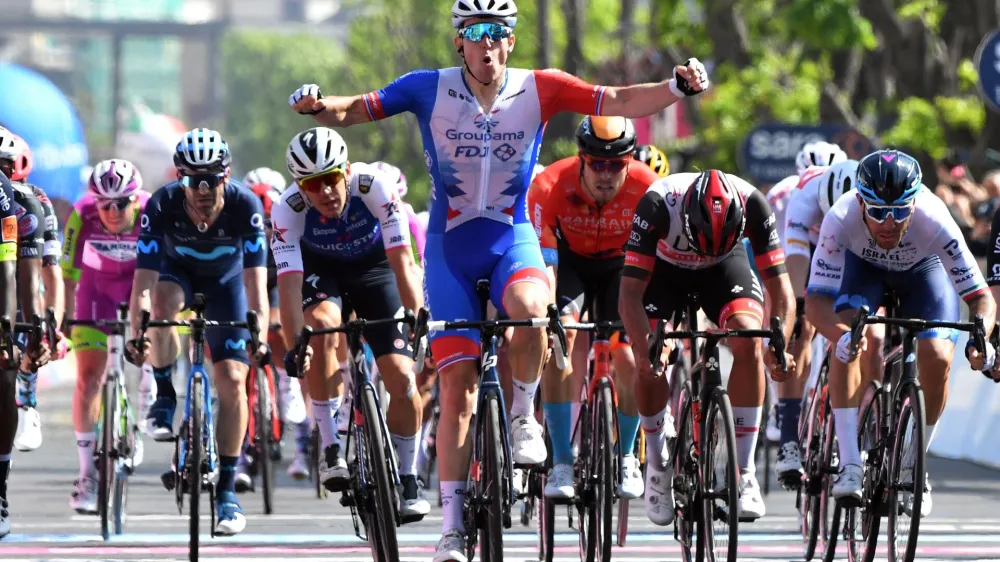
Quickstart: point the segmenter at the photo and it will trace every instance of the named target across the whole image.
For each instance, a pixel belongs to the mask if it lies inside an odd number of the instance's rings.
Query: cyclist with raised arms
[[[17,347],[14,348],[15,357],[9,357],[6,350],[0,350],[0,539],[11,533],[10,508],[7,499],[8,486],[15,435],[18,419],[16,372],[19,362]],[[0,314],[14,319],[17,311],[17,279],[16,270],[18,255],[18,222],[14,200],[14,189],[9,179],[4,172],[0,170],[0,288]]]
[[[44,290],[44,306],[51,306],[55,308],[58,320],[62,313],[63,290],[61,273],[58,264],[60,250],[57,220],[51,203],[46,194],[40,188],[25,181],[32,168],[32,159],[29,146],[23,139],[7,129],[0,127],[0,146],[7,147],[0,150],[0,170],[9,178],[16,192],[29,193],[38,202],[41,214],[36,217],[42,224],[34,223],[32,218],[25,218],[23,228],[42,227],[41,277]],[[41,422],[37,407],[36,391],[37,373],[19,370],[17,377],[18,387],[19,422],[15,446],[19,451],[30,451],[39,447],[42,441]],[[17,342],[23,349],[27,335],[20,334]],[[24,259],[34,259],[37,255],[26,255]]]
[[[425,259],[425,283],[430,311],[435,320],[478,319],[480,306],[474,287],[481,278],[491,279],[491,299],[497,310],[516,320],[544,316],[551,295],[537,237],[528,219],[525,197],[545,122],[559,111],[639,117],[653,114],[684,97],[695,95],[709,86],[705,67],[694,58],[675,68],[671,81],[622,87],[594,86],[559,70],[542,71],[507,68],[507,61],[515,43],[517,8],[513,0],[456,0],[452,7],[453,45],[463,61],[460,67],[410,72],[382,89],[363,95],[323,98],[317,85],[303,85],[288,100],[297,112],[309,113],[324,126],[349,126],[412,111],[418,118],[434,192]],[[438,561],[466,561],[462,499],[469,470],[469,425],[475,397],[480,338],[476,330],[436,332],[432,337],[432,353],[441,372],[441,427],[437,439],[443,509],[443,536],[434,559]],[[546,350],[546,335],[542,329],[516,329],[509,347],[514,378],[511,442],[514,463],[534,465],[545,461],[546,453],[540,425],[534,419],[534,398]]]
[[[528,193],[528,209],[540,238],[543,258],[554,280],[553,297],[565,322],[579,321],[585,301],[593,301],[594,321],[618,321],[618,295],[624,259],[624,247],[631,232],[631,222],[634,209],[649,187],[659,178],[648,166],[633,159],[637,133],[631,120],[618,117],[585,117],[579,126],[576,135],[578,155],[554,162],[535,178]],[[543,398],[546,421],[553,454],[553,464],[544,491],[546,498],[571,499],[575,495],[572,442],[572,401],[579,398],[579,389],[572,384],[573,364],[562,371],[550,360],[544,375]],[[636,365],[627,338],[621,332],[612,338],[612,358],[617,380],[619,426],[622,461],[619,495],[630,499],[639,498],[644,490],[638,459],[633,450],[640,423],[632,393]],[[567,353],[572,354],[576,331],[567,331]]]
[[[786,339],[793,327],[794,300],[791,285],[784,267],[784,252],[777,238],[775,218],[763,194],[738,176],[711,169],[700,174],[688,173],[674,174],[654,183],[637,205],[628,244],[620,292],[619,310],[631,342],[638,370],[634,392],[646,438],[645,506],[651,522],[667,526],[674,518],[672,484],[669,476],[664,419],[670,395],[669,380],[653,372],[649,356],[650,317],[668,320],[686,309],[688,296],[695,296],[709,319],[728,329],[762,329],[765,297],[740,240],[748,236],[773,314],[783,320]],[[739,514],[740,520],[763,518],[766,509],[755,474],[754,454],[764,398],[765,371],[760,339],[735,339],[728,342],[734,358],[728,384],[734,418],[737,460],[740,469]],[[786,353],[787,370],[780,371],[771,350],[765,358],[773,379],[789,377],[795,361]]]
[[[174,320],[196,292],[204,294],[206,301],[205,317],[210,320],[245,321],[248,308],[256,312],[260,321],[259,341],[267,342],[268,314],[266,287],[267,246],[261,201],[230,177],[231,154],[227,143],[217,131],[200,128],[187,132],[175,148],[174,161],[179,179],[155,191],[141,214],[136,267],[131,298],[133,333],[138,329],[139,311],[152,309],[152,320]],[[247,350],[249,334],[245,329],[228,328],[208,330],[206,340],[213,363],[212,370],[219,402],[217,429],[220,471],[217,486],[217,535],[233,535],[242,531],[246,522],[235,492],[235,473],[248,422],[246,386],[250,353],[256,363],[265,360],[269,350],[263,342],[257,350]],[[157,397],[149,413],[150,432],[157,441],[172,440],[176,395],[171,378],[180,348],[176,329],[150,329],[151,343],[137,349],[134,342],[129,344],[138,360],[144,361],[151,348]]]
[[[863,475],[862,461],[858,443],[858,408],[865,385],[882,375],[882,365],[857,361],[850,349],[850,325],[856,309],[863,305],[880,308],[885,289],[892,289],[901,302],[897,313],[903,318],[956,322],[960,320],[959,295],[968,304],[970,317],[981,314],[989,331],[994,327],[996,306],[984,278],[959,229],[944,203],[922,184],[921,168],[914,158],[897,150],[881,150],[867,156],[859,162],[855,187],[856,195],[840,197],[823,219],[819,244],[813,255],[806,299],[807,317],[835,348],[835,360],[830,361],[829,386],[839,450],[840,469],[831,491],[836,498],[860,500]],[[926,443],[929,448],[936,425],[944,409],[947,392],[947,378],[958,337],[957,331],[943,328],[920,332],[916,359],[926,400]],[[971,341],[965,352],[974,370],[993,364],[995,351],[988,343],[985,359],[973,349]],[[931,512],[930,489],[926,489],[921,507],[922,517]],[[912,466],[902,466],[900,479],[905,482],[907,469],[912,474]],[[864,337],[859,347],[861,351],[873,344]]]
[[[288,189],[273,210],[272,248],[278,268],[278,281],[282,327],[287,341],[293,341],[305,323],[318,330],[340,326],[344,309],[349,306],[361,318],[374,320],[403,316],[404,309],[417,310],[423,306],[423,297],[410,243],[407,221],[396,186],[396,181],[372,165],[349,162],[345,140],[334,130],[319,126],[297,134],[288,145],[285,162],[297,185]],[[386,421],[398,459],[402,487],[400,516],[422,516],[430,512],[429,503],[421,497],[417,480],[417,447],[421,421],[421,404],[412,373],[413,363],[408,327],[402,323],[365,328],[364,337],[371,348],[390,398]],[[350,386],[349,369],[339,369],[336,351],[341,339],[334,334],[318,338],[321,344],[308,346],[304,368],[308,378],[313,417],[320,433],[322,451],[319,467],[319,480],[332,492],[346,489],[350,478],[337,418],[346,384]]]
[[[286,472],[294,479],[301,480],[309,478],[309,466],[308,451],[311,427],[305,405],[303,391],[299,379],[287,376],[283,363],[274,367],[280,397],[278,401],[280,418],[290,427],[294,427],[296,452]],[[242,183],[260,199],[264,210],[265,233],[269,241],[273,233],[271,217],[272,207],[277,204],[288,183],[280,172],[266,167],[261,167],[252,170],[244,176]],[[276,323],[280,318],[277,278],[277,268],[273,252],[269,252],[267,264],[267,290],[271,321]],[[237,470],[236,488],[239,493],[252,489],[252,478],[246,453],[250,443],[245,439]],[[269,331],[268,340],[274,357],[282,358],[288,350],[281,331]]]
[[[77,320],[108,320],[116,318],[118,304],[130,300],[137,256],[136,245],[139,236],[139,218],[150,194],[142,189],[142,178],[137,168],[129,160],[113,159],[100,162],[95,166],[88,184],[88,193],[75,203],[65,226],[65,251],[61,263],[67,288],[67,314]],[[69,506],[80,514],[98,514],[98,469],[94,461],[97,436],[94,430],[99,420],[109,329],[75,325],[70,333],[76,358],[77,376],[72,411],[79,461],[79,472]],[[137,450],[133,462],[137,466],[142,460],[142,443],[137,435]]]

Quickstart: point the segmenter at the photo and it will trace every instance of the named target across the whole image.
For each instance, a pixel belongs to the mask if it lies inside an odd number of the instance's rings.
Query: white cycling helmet
[[[22,152],[22,147],[20,143],[20,139],[12,132],[6,128],[0,127],[0,159],[14,161]]]
[[[259,185],[266,185],[279,194],[283,192],[287,186],[286,180],[281,173],[266,167],[259,167],[247,173],[241,182],[246,186]]]
[[[187,132],[175,148],[174,163],[179,171],[191,173],[214,173],[218,174],[228,171],[232,160],[231,154],[228,144],[218,131],[204,128],[197,128]]]
[[[803,174],[810,166],[829,166],[847,160],[847,155],[840,147],[834,144],[822,141],[816,141],[818,142],[808,143],[801,149],[796,158],[796,168],[799,175]]]
[[[131,162],[121,159],[111,159],[99,162],[94,167],[88,183],[88,187],[95,197],[102,199],[121,199],[131,196],[142,188],[142,179],[138,170]]]
[[[455,0],[452,9],[452,22],[455,29],[461,29],[465,21],[474,17],[493,18],[502,20],[505,25],[511,28],[515,28],[517,21],[517,7],[513,0]]]
[[[825,171],[817,184],[819,205],[824,215],[828,212],[835,202],[844,194],[854,189],[856,180],[859,162],[854,160],[847,160],[833,165]]]
[[[286,153],[286,163],[292,176],[297,180],[323,173],[345,165],[348,160],[348,152],[345,141],[336,131],[325,127],[316,127],[299,133],[290,141]]]

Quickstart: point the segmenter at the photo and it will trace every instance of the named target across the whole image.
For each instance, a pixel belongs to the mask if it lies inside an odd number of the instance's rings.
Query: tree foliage
[[[673,66],[694,55],[709,65],[714,89],[705,95],[684,101],[695,135],[671,148],[688,155],[684,164],[735,170],[740,142],[756,124],[775,121],[801,124],[846,123],[883,145],[895,145],[915,152],[928,165],[948,148],[967,148],[978,165],[987,147],[1000,144],[1000,115],[986,111],[976,89],[976,70],[971,62],[981,38],[998,26],[998,8],[988,0],[822,0],[660,0],[644,3],[633,0],[520,0],[516,45],[508,64],[534,68],[540,60],[577,73],[586,79],[614,85],[669,78]],[[448,2],[437,0],[398,0],[392,3],[349,0],[343,10],[354,15],[343,54],[328,39],[271,35],[258,31],[234,34],[225,41],[225,76],[230,102],[226,123],[237,157],[282,169],[283,144],[298,130],[312,125],[310,120],[290,114],[285,104],[288,94],[303,82],[316,82],[327,92],[345,95],[377,90],[411,69],[453,67],[461,62],[454,50]],[[413,116],[404,116],[344,130],[354,161],[387,160],[401,167],[409,179],[415,205],[420,206],[428,191],[420,133]],[[573,151],[571,135],[579,116],[564,116],[547,126],[541,161],[546,162]]]

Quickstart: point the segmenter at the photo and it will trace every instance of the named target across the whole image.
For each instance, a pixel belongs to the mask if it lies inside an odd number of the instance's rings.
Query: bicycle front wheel
[[[504,459],[502,447],[502,439],[498,399],[494,394],[486,398],[487,406],[483,423],[484,433],[482,437],[482,462],[480,472],[480,485],[477,499],[485,508],[484,524],[480,529],[480,557],[483,562],[500,562],[504,559],[503,546],[503,516],[504,503],[503,498],[506,491],[503,485]]]
[[[601,382],[595,397],[592,421],[591,458],[592,462],[589,473],[583,474],[588,492],[583,500],[588,502],[586,523],[587,559],[590,562],[597,560],[608,562],[611,558],[612,539],[611,534],[612,524],[613,484],[616,479],[613,470],[615,451],[612,444],[614,424],[611,390],[607,382]]]
[[[199,558],[199,521],[200,495],[202,487],[202,466],[205,454],[203,441],[204,419],[204,378],[197,377],[191,382],[190,411],[188,423],[189,440],[187,444],[187,466],[177,468],[186,472],[187,487],[190,493],[189,512],[189,562],[197,562]]]
[[[364,385],[360,397],[360,407],[365,420],[364,430],[367,452],[366,466],[369,481],[364,485],[374,487],[374,491],[369,488],[367,495],[369,512],[364,519],[371,524],[368,530],[369,540],[376,560],[388,562],[398,556],[398,547],[396,531],[396,515],[395,488],[391,477],[386,442],[374,389],[369,385]]]
[[[268,515],[273,513],[274,468],[271,454],[273,423],[272,410],[272,393],[265,368],[256,368],[255,373],[255,392],[256,396],[254,434],[255,446],[257,450],[256,459],[258,470],[262,480],[264,513]]]
[[[903,384],[899,390],[896,420],[890,468],[888,507],[889,517],[889,562],[912,562],[916,553],[917,541],[925,490],[925,439],[926,425],[924,395],[919,384],[912,382]]]
[[[101,534],[105,541],[110,538],[112,521],[114,514],[112,501],[117,479],[115,429],[118,423],[119,415],[117,388],[113,381],[106,381],[103,390],[103,410],[100,453],[99,458],[99,479],[98,500],[100,519]]]
[[[700,561],[704,559],[705,533],[700,533],[695,537],[696,526],[700,525],[702,504],[697,501],[697,477],[698,471],[696,445],[694,438],[695,423],[693,413],[693,394],[690,382],[684,382],[678,392],[677,435],[672,452],[676,518],[674,522],[675,537],[680,546],[683,562]]]
[[[736,455],[736,442],[733,415],[729,398],[724,389],[714,388],[705,407],[705,431],[702,437],[702,472],[704,480],[703,520],[707,549],[707,559],[711,562],[718,560],[736,562],[738,546],[738,490],[739,467]]]
[[[113,532],[117,535],[123,534],[127,515],[128,483],[129,476],[135,471],[135,457],[139,441],[133,412],[127,400],[125,388],[119,384],[117,388],[118,397],[117,402],[119,411],[121,414],[118,418],[118,426],[120,433],[117,439],[116,448],[118,452],[118,459],[116,463],[116,474],[114,488],[112,492]]]

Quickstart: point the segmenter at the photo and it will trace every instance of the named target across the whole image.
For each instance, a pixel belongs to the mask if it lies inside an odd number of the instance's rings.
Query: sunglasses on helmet
[[[135,195],[129,197],[110,199],[97,199],[96,204],[99,209],[105,211],[115,210],[120,212],[126,210],[130,204],[137,200]]]
[[[891,214],[895,222],[902,222],[911,216],[914,208],[912,205],[900,206],[873,206],[865,204],[866,215],[875,222],[880,224],[885,222]]]
[[[458,35],[462,38],[474,42],[480,42],[485,37],[489,37],[491,41],[495,42],[511,36],[513,32],[512,29],[502,24],[494,22],[479,22],[465,27],[459,30]]]
[[[180,181],[181,185],[190,189],[198,189],[203,187],[210,190],[218,188],[224,181],[226,174],[223,173],[219,174],[199,174],[183,175]]]
[[[623,170],[628,164],[629,158],[611,159],[602,159],[587,157],[585,157],[585,161],[588,167],[595,172],[604,172],[617,173]]]
[[[319,193],[327,186],[334,186],[338,184],[341,179],[345,177],[346,171],[346,166],[341,166],[322,173],[310,176],[297,180],[298,184],[303,191],[310,193]]]

